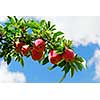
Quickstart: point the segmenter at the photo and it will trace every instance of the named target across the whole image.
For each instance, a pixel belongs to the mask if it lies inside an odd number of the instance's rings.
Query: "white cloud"
[[[7,21],[7,17],[5,16],[0,16],[0,22],[4,22]]]
[[[98,44],[100,47],[100,17],[83,17],[85,16],[81,17],[81,16],[79,17],[75,16],[77,17],[72,16],[74,17],[69,16],[61,17],[63,16],[55,17],[56,16],[48,17],[44,16],[46,17],[41,16],[43,17],[36,17],[38,18],[42,18],[40,19],[44,18],[48,20],[51,20],[55,25],[56,23],[57,29],[58,30],[60,30],[64,32],[66,37],[66,38],[71,39],[73,40],[74,44],[74,45],[78,46],[79,45],[87,46],[90,43],[94,44]],[[100,81],[100,50],[98,49],[96,50],[95,51],[94,56],[90,59],[88,63],[88,67],[94,64],[95,64],[95,74],[93,78],[93,80]]]
[[[51,17],[45,16],[46,17],[41,16],[37,17],[39,16],[35,16],[38,18],[42,18],[40,19],[46,18],[44,19],[50,20],[55,24],[56,24],[58,30],[60,30],[64,32],[66,37],[66,38],[71,39],[75,42],[74,43],[76,46],[81,44],[85,46],[89,44],[89,43],[98,44],[100,47],[100,17],[94,17],[96,16],[92,17],[94,16],[90,17],[92,16],[88,17],[86,17],[82,16],[84,17],[78,16],[80,17],[74,16],[50,16]]]
[[[91,65],[95,64],[95,75],[93,79],[99,81],[100,83],[100,50],[98,49],[96,50],[95,51],[94,56],[89,60],[88,65],[89,66],[93,66]]]
[[[23,73],[21,72],[12,72],[8,70],[8,66],[6,62],[2,61],[0,63],[0,82],[5,83],[19,83],[26,82],[26,79]]]
[[[69,39],[72,39],[74,43],[74,45],[78,46],[79,45],[87,46],[90,43],[94,44],[98,44],[100,47],[100,17],[92,16],[87,16],[89,17],[85,16],[35,16],[32,18],[36,18],[37,20],[44,19],[49,20],[54,24],[55,24],[58,31],[59,31],[59,30],[64,32],[65,33],[65,37]],[[94,79],[96,80],[100,80],[100,65],[99,67],[100,63],[100,50],[96,50],[94,56],[95,57],[92,57],[88,63],[88,66],[91,66],[94,62],[95,66],[95,75]],[[29,17],[25,17],[26,19]],[[19,16],[18,17],[19,19]],[[3,21],[3,18],[2,19]]]
[[[84,46],[88,45],[89,43],[98,44],[100,47],[100,17],[92,16],[33,16],[33,18],[40,19],[38,20],[43,19],[49,20],[53,23],[56,24],[57,30],[60,30],[64,32],[65,33],[65,37],[69,39],[72,39],[74,43],[74,45],[78,46],[78,45],[82,44]],[[0,19],[0,23],[1,21],[3,22],[7,21],[7,17],[5,16],[1,16]],[[32,16],[23,16],[27,19],[28,18],[32,18]],[[21,18],[21,16],[17,16],[17,18]]]

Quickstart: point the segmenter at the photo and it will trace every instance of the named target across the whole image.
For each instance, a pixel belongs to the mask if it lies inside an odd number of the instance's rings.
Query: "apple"
[[[22,47],[24,44],[25,43],[17,41],[16,43],[15,41],[15,47],[17,52],[20,52]]]
[[[56,64],[60,61],[62,60],[62,56],[61,55],[56,53],[56,50],[51,50],[49,53],[49,60],[52,64]]]
[[[37,39],[34,43],[34,48],[39,52],[43,52],[45,49],[45,41],[41,39]]]
[[[30,49],[29,45],[23,45],[21,49],[21,53],[26,56],[28,53]]]
[[[41,60],[43,56],[43,52],[38,52],[34,47],[32,50],[32,59],[35,60]]]
[[[74,51],[70,49],[67,48],[62,55],[62,57],[65,61],[69,61],[67,60],[73,61],[74,59]]]

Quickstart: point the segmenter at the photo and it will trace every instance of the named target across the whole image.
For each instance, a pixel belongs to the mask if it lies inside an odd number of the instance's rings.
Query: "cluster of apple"
[[[23,42],[21,42],[17,41],[16,43],[15,41],[16,52],[18,52],[19,54],[19,52],[24,55],[26,56],[28,53],[28,52],[30,49],[29,45],[27,45]]]
[[[31,56],[33,60],[38,60],[38,61],[42,59],[44,52],[44,51],[46,47],[46,42],[42,39],[38,39],[34,41],[36,42],[33,43],[33,47],[29,47],[31,46],[24,44],[26,43],[20,42],[16,42],[16,51],[21,53],[22,55],[26,56],[31,49]],[[56,50],[53,49],[52,51],[51,49],[48,55],[48,57],[49,61],[53,64],[56,64],[62,60],[63,58],[66,62],[70,60],[71,61],[75,60],[74,59],[74,54],[73,50],[72,50],[68,48],[66,48],[62,54],[58,54],[57,55]]]
[[[43,56],[45,47],[45,43],[42,39],[38,39],[34,42],[33,47],[31,47],[23,42],[21,42],[17,41],[15,44],[16,53],[17,51],[19,54],[19,51],[22,55],[27,56],[27,55],[29,52],[30,51],[31,51],[31,55],[33,60],[41,60]]]
[[[56,64],[62,60],[63,58],[67,63],[70,59],[70,61],[74,61],[74,54],[73,50],[67,48],[63,53],[64,54],[58,54],[57,55],[56,50],[51,50],[49,53],[49,60],[52,64]]]

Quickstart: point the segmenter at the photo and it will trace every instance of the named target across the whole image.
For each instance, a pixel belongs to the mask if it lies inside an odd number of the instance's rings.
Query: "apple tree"
[[[26,19],[23,17],[19,19],[15,16],[11,17],[12,16],[7,16],[9,20],[2,24],[0,24],[0,58],[2,58],[8,63],[6,64],[10,64],[11,60],[13,59],[16,61],[20,62],[21,65],[24,66],[24,61],[23,57],[26,56],[27,58],[30,57],[35,61],[37,61],[41,64],[44,65],[50,62],[53,65],[50,67],[48,67],[48,70],[52,70],[57,67],[61,68],[61,71],[65,73],[64,74],[62,78],[61,78],[59,82],[62,82],[65,78],[68,72],[70,72],[70,76],[73,77],[75,72],[82,71],[82,69],[87,67],[85,63],[85,62],[84,58],[80,56],[76,53],[74,52],[73,43],[72,41],[65,38],[63,32],[59,31],[56,30],[55,25],[52,25],[50,21],[46,22],[46,20],[37,21],[33,19]]]

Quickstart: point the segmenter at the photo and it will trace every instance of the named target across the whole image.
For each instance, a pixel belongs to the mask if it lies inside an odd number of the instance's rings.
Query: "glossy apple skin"
[[[20,52],[22,47],[24,44],[25,43],[17,41],[16,43],[15,41],[15,47],[17,52]]]
[[[75,58],[74,53],[74,51],[70,49],[67,48],[62,55],[62,58],[66,61],[70,61],[68,60],[73,61],[74,61],[74,56]]]
[[[45,41],[41,39],[37,39],[34,43],[34,45],[33,45],[35,49],[39,52],[43,52],[45,49]]]
[[[28,53],[30,49],[29,45],[23,45],[21,49],[21,53],[26,56]]]
[[[33,47],[32,51],[32,55],[31,55],[33,60],[41,60],[43,56],[43,52],[39,52],[35,49]]]
[[[62,60],[62,56],[61,55],[56,53],[56,50],[51,50],[49,53],[49,60],[52,64],[56,64]]]

